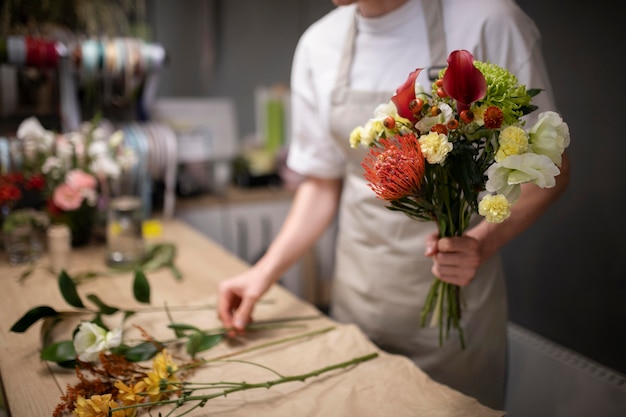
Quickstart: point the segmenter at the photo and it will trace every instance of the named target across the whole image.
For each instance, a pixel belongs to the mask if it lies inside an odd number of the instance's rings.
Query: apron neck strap
[[[426,24],[428,38],[429,50],[431,58],[431,67],[436,68],[443,68],[446,63],[447,52],[442,10],[441,9],[441,0],[422,0],[422,6]],[[354,45],[357,33],[357,21],[358,9],[355,8],[355,12],[350,24],[345,42],[343,47],[342,56],[337,76],[336,87],[347,87],[349,84],[349,74],[354,52]]]
[[[441,7],[441,0],[422,0],[422,5],[425,17],[431,61],[431,66],[444,66],[446,62],[447,51],[443,18]]]
[[[357,19],[358,9],[355,8],[355,12],[351,21],[343,48],[341,59],[336,81],[336,87],[348,87],[349,83],[349,73],[353,57],[354,47],[357,31]]]

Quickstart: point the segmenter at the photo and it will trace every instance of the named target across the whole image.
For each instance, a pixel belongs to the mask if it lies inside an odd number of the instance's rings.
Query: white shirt
[[[294,56],[291,81],[292,129],[288,166],[300,174],[326,178],[340,178],[343,174],[345,162],[342,152],[332,140],[329,127],[330,97],[334,88],[339,64],[349,26],[355,15],[355,5],[337,7],[309,27],[299,41]],[[442,0],[442,10],[448,51],[466,49],[472,52],[477,60],[495,63],[511,71],[526,87],[545,89],[533,102],[543,110],[555,109],[549,80],[541,53],[540,34],[535,24],[512,0]],[[399,8],[386,15],[376,18],[357,17],[357,34],[354,56],[350,74],[350,84],[355,89],[370,91],[389,91],[389,98],[415,68],[428,68],[431,64],[421,0],[410,0]],[[424,69],[417,80],[428,90],[431,84]]]

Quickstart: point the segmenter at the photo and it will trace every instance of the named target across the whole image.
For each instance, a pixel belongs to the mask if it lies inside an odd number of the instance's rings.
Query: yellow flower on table
[[[123,406],[127,406],[140,404],[144,402],[146,398],[143,394],[146,390],[146,384],[144,380],[140,381],[135,384],[130,386],[119,380],[114,385],[118,390],[117,399],[121,404]],[[137,412],[137,408],[130,408],[125,410],[126,414],[126,417],[134,417]]]
[[[147,375],[144,379],[146,386],[145,390],[149,395],[152,401],[157,401],[168,396],[168,393],[164,393],[161,391],[167,391],[174,390],[177,388],[172,384],[180,382],[179,378],[175,376],[175,372],[178,370],[178,366],[174,363],[170,354],[165,349],[157,355],[153,362],[153,370],[147,373]]]
[[[116,408],[120,406],[112,399],[111,394],[106,394],[104,395],[94,395],[87,399],[81,396],[78,397],[75,403],[75,408],[73,411],[74,415],[81,417],[109,417],[109,412],[111,408]],[[119,410],[112,413],[112,417],[126,417],[124,410]]]

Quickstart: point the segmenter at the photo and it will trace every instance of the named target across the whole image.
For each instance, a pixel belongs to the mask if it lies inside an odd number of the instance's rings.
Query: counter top
[[[238,204],[253,203],[286,199],[291,199],[295,191],[280,187],[258,187],[244,188],[236,186],[231,186],[219,194],[209,193],[191,197],[178,197],[176,203],[176,211],[183,211],[209,207],[224,204]]]
[[[376,352],[377,358],[302,381],[295,381],[265,389],[239,392],[209,400],[205,406],[189,412],[188,416],[318,416],[323,417],[344,416],[421,416],[496,417],[505,413],[484,407],[474,399],[433,381],[408,359],[380,351],[355,326],[336,323],[308,303],[304,302],[277,285],[265,295],[255,309],[256,321],[298,317],[316,317],[300,322],[297,327],[257,332],[238,337],[201,354],[204,359],[221,357],[304,332],[327,329],[317,335],[241,354],[238,359],[271,368],[283,375],[303,374],[363,355]],[[58,289],[56,277],[45,269],[46,257],[31,275],[19,283],[18,278],[24,267],[9,266],[3,258],[0,264],[0,287],[4,296],[0,308],[0,373],[10,415],[14,417],[34,417],[51,416],[66,387],[77,382],[75,373],[39,359],[40,342],[38,329],[34,326],[23,333],[12,333],[9,328],[27,311],[36,305],[47,305],[60,310],[68,308]],[[204,328],[220,327],[215,310],[216,286],[221,279],[245,270],[247,265],[180,221],[170,220],[163,222],[163,233],[156,241],[176,243],[177,250],[176,264],[184,276],[177,281],[167,268],[147,273],[151,289],[151,306],[206,306],[202,309],[172,310],[170,318],[163,314],[137,314],[135,323],[156,337],[172,333],[166,326],[170,319]],[[132,297],[130,273],[91,279],[77,286],[80,295],[92,293],[112,305],[134,306],[138,303]],[[266,369],[246,363],[220,362],[199,370],[189,378],[194,381],[243,381],[266,380],[277,376]],[[71,275],[81,271],[104,268],[104,247],[93,246],[74,250],[68,271]],[[149,415],[142,410],[138,416]]]

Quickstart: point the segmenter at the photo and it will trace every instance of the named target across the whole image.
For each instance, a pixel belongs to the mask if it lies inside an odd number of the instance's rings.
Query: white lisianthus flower
[[[64,134],[68,141],[73,147],[74,152],[78,158],[82,160],[85,154],[86,148],[85,150],[86,137],[82,133],[76,132],[69,132]]]
[[[440,113],[436,116],[427,116],[423,118],[416,123],[415,128],[424,133],[429,131],[434,125],[439,124],[445,124],[454,117],[454,111],[448,104],[444,103],[439,103],[438,108],[440,109]]]
[[[100,353],[116,347],[120,345],[122,341],[122,332],[119,328],[109,331],[91,322],[84,321],[79,326],[78,332],[75,335],[73,340],[74,348],[80,361],[87,362],[91,362],[97,360]]]
[[[93,159],[89,167],[90,171],[98,177],[109,177],[115,179],[119,177],[121,173],[121,169],[118,163],[114,160],[108,155],[104,154],[97,157]]]
[[[550,111],[539,114],[537,123],[529,130],[530,146],[535,153],[548,156],[556,165],[560,167],[562,163],[562,155],[564,151],[570,144],[570,137],[569,128],[558,113]]]
[[[490,223],[501,223],[509,217],[511,213],[511,205],[506,197],[501,194],[493,195],[489,194],[483,197],[478,206],[479,214],[485,217],[486,221]]]
[[[44,151],[49,150],[53,143],[55,136],[54,132],[45,129],[41,124],[37,118],[33,116],[22,121],[19,126],[16,134],[17,138],[24,141],[32,141],[37,143],[37,147]]]
[[[60,158],[53,156],[49,156],[44,162],[42,166],[41,171],[43,174],[56,181],[59,181],[63,179],[65,175],[66,165]]]
[[[542,188],[552,188],[556,183],[555,177],[560,173],[559,168],[553,163],[549,157],[532,153],[526,153],[521,155],[513,155],[506,158],[499,163],[495,163],[487,169],[487,173],[488,179],[485,185],[487,191],[505,195],[511,203],[516,201],[519,196],[519,190],[517,186],[524,183],[533,183]]]
[[[526,152],[528,148],[528,134],[522,128],[515,126],[508,126],[500,132],[498,140],[498,149],[494,157],[496,162],[500,162],[507,157],[513,155],[519,155]]]
[[[418,140],[421,149],[424,156],[430,164],[440,164],[444,162],[449,152],[453,149],[453,145],[448,140],[447,135],[436,133],[438,132],[430,132],[426,135],[422,135]]]
[[[88,152],[89,156],[93,158],[93,157],[97,157],[102,155],[106,155],[108,152],[108,148],[106,143],[102,141],[94,141],[89,145]]]
[[[111,136],[113,131],[113,127],[108,122],[102,121],[101,124],[94,128],[91,134],[94,141],[102,141],[106,142]]]
[[[69,142],[65,136],[59,136],[56,141],[55,148],[56,146],[56,154],[58,158],[64,161],[68,161],[68,165],[74,153],[74,148],[70,142]]]
[[[397,110],[397,108],[393,102],[389,101],[389,102],[378,105],[375,109],[373,114],[375,119],[379,119],[383,120],[387,117],[392,117],[395,119],[399,117]]]

